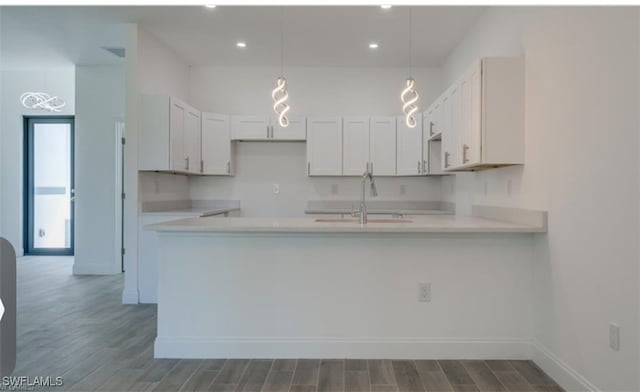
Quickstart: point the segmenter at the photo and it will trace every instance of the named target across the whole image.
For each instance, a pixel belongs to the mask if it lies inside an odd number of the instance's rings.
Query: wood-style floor
[[[123,276],[71,276],[72,259],[63,257],[26,257],[18,260],[18,355],[15,376],[63,376],[65,386],[49,390],[102,391],[287,391],[295,392],[332,391],[562,391],[555,382],[530,361],[448,361],[308,359],[243,359],[187,360],[153,359],[153,345],[156,323],[156,307],[152,305],[121,305],[121,296],[123,285]]]

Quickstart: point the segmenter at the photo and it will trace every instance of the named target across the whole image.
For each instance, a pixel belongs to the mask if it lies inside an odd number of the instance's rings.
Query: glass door
[[[74,117],[27,117],[25,122],[25,249],[27,254],[36,255],[73,255],[74,240]]]

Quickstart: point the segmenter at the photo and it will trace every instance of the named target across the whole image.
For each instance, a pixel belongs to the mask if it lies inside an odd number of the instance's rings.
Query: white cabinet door
[[[453,119],[455,102],[453,101],[460,101],[460,95],[457,87],[456,87],[448,91],[441,104],[441,109],[439,122],[442,133],[442,169],[444,170],[457,165],[459,153],[458,152],[458,136]]]
[[[231,167],[231,154],[232,148],[230,132],[230,121],[228,115],[209,113],[202,113],[202,150],[203,174],[208,175],[228,175],[232,174]]]
[[[436,128],[435,124],[437,113],[438,108],[435,107],[430,109],[423,114],[423,131],[424,135],[427,139],[432,136],[436,133]]]
[[[274,140],[279,140],[302,141],[306,140],[306,117],[302,116],[296,116],[294,117],[289,117],[289,125],[285,128],[281,127],[278,121],[277,117],[271,117],[271,131],[270,138]]]
[[[420,115],[416,115],[417,125],[413,128],[407,127],[404,116],[397,116],[397,175],[417,175],[422,174],[422,119]]]
[[[342,175],[362,175],[367,169],[369,162],[370,141],[369,130],[369,117],[363,116],[351,116],[347,117],[343,117],[343,166]]]
[[[187,116],[187,105],[176,99],[172,98],[170,101],[170,153],[170,169],[177,171],[187,171],[187,156],[185,142],[185,120]]]
[[[342,121],[341,117],[308,117],[307,142],[307,175],[317,175],[338,176],[342,175]]]
[[[374,175],[381,176],[391,176],[396,175],[396,118],[392,116],[377,116],[370,119],[370,155],[371,169]]]
[[[270,131],[270,120],[269,116],[257,116],[242,115],[238,116],[231,116],[231,122],[232,140],[265,140],[269,139]]]
[[[481,69],[481,63],[477,62],[465,75],[461,82],[461,115],[462,123],[460,129],[460,147],[462,156],[461,161],[462,165],[471,164],[476,164],[481,162]]]
[[[187,161],[187,171],[191,173],[201,173],[202,166],[201,157],[201,117],[200,112],[192,108],[187,109],[185,121],[185,146]]]

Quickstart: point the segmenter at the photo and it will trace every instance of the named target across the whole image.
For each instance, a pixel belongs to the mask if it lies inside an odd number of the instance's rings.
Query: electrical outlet
[[[618,351],[620,350],[620,326],[614,323],[610,323],[609,326],[609,345],[613,350]]]
[[[273,194],[278,194],[280,193],[280,189],[279,184],[273,184]]]
[[[400,185],[400,195],[405,195],[406,193],[406,185],[402,184],[404,185]]]
[[[331,194],[336,195],[338,194],[338,184],[331,184]]]
[[[431,302],[431,283],[418,283],[418,301],[421,302]]]

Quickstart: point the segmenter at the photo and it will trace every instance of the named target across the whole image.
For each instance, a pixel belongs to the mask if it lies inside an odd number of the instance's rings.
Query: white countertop
[[[392,215],[397,214],[409,216],[410,215],[451,215],[456,213],[452,211],[433,209],[367,209],[368,215]],[[342,209],[323,208],[319,209],[309,209],[305,210],[305,214],[336,214],[351,215],[353,211],[358,212],[357,207],[355,210],[349,209]]]
[[[190,218],[146,226],[145,229],[161,232],[189,232],[200,233],[205,232],[240,233],[264,232],[275,233],[505,233],[509,232],[520,233],[528,233],[545,232],[547,227],[521,224],[478,217],[465,217],[453,215],[425,215],[424,217],[400,220],[390,223],[382,223],[370,222],[363,227],[354,219],[347,219],[343,222],[316,222],[316,218]],[[370,221],[375,218],[369,217]]]
[[[152,215],[168,215],[166,216],[175,215],[180,216],[191,215],[195,217],[204,217],[224,214],[233,211],[238,211],[241,209],[237,207],[226,207],[222,208],[208,207],[190,207],[188,208],[181,208],[162,211],[158,211],[142,212],[139,214],[143,216]]]

